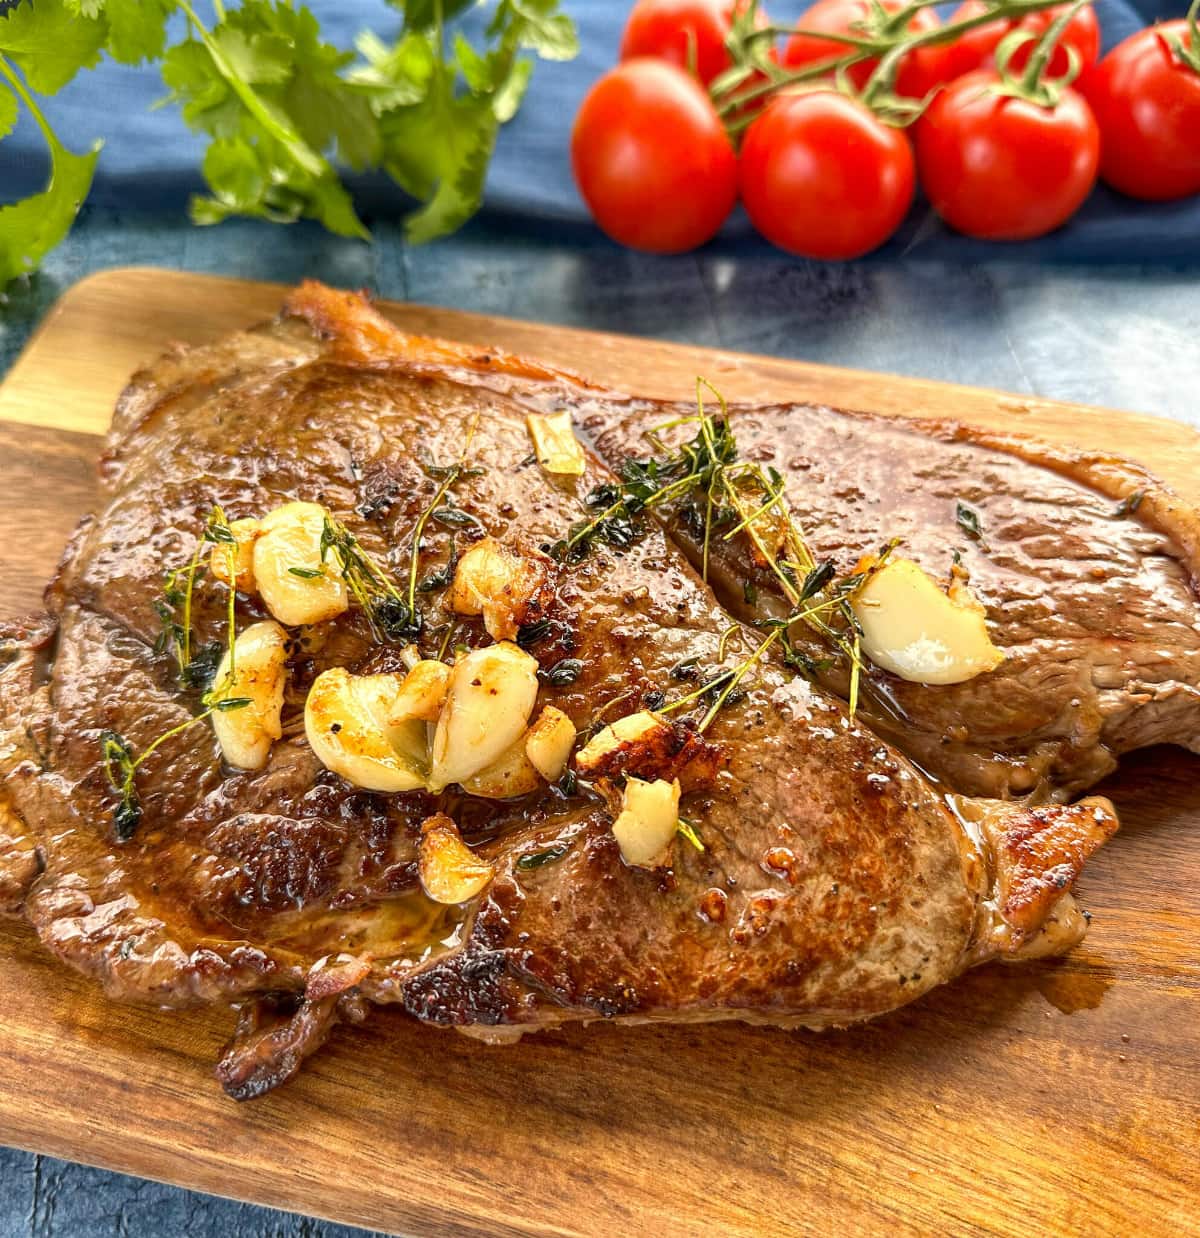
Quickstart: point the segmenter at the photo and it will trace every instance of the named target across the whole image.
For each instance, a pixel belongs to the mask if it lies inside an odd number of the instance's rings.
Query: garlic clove
[[[232,546],[228,543],[216,544],[211,552],[210,566],[213,577],[227,585],[231,585],[239,592],[250,594],[257,592],[253,562],[255,545],[262,531],[261,522],[252,516],[231,521],[228,527],[234,538]],[[229,575],[231,552],[233,561],[233,576]]]
[[[872,574],[850,602],[862,630],[862,649],[872,662],[906,680],[932,685],[961,683],[994,669],[1004,660],[1004,655],[993,643],[988,632],[984,608],[965,585],[955,581],[948,596],[914,561],[894,557]]]
[[[596,767],[609,755],[627,744],[643,742],[660,731],[668,728],[668,724],[660,717],[647,711],[640,711],[617,720],[601,729],[576,755],[576,766],[582,772],[588,772]]]
[[[660,867],[667,861],[670,848],[678,829],[678,812],[681,791],[679,781],[668,782],[661,780],[649,782],[630,777],[625,784],[621,811],[613,825],[612,831],[619,845],[625,863],[632,866],[648,868]]]
[[[422,822],[418,853],[418,873],[424,892],[438,904],[455,905],[467,902],[483,892],[494,878],[494,867],[480,858],[464,843],[457,825],[447,816],[439,814]]]
[[[436,722],[444,705],[451,675],[451,667],[439,661],[424,659],[415,663],[401,681],[398,692],[390,708],[389,721],[396,725],[412,719],[418,719],[425,722]]]
[[[278,507],[261,520],[261,533],[253,545],[253,573],[259,593],[273,616],[288,627],[319,623],[344,613],[349,607],[348,587],[334,564],[322,560],[321,539],[328,513],[319,503],[291,502]]]
[[[524,733],[538,693],[537,661],[511,642],[502,642],[466,653],[452,669],[447,696],[434,736],[429,789],[435,793],[454,783],[461,783],[496,762]]]
[[[522,735],[497,761],[462,782],[463,790],[478,797],[492,799],[508,799],[527,795],[543,786],[543,780],[537,769],[526,754],[526,736]]]
[[[524,741],[524,753],[540,775],[548,782],[556,782],[562,775],[566,767],[577,737],[575,726],[563,712],[553,706],[546,706],[528,731]]]
[[[485,629],[495,640],[510,640],[516,637],[529,605],[545,583],[546,570],[542,562],[517,555],[494,538],[486,537],[469,548],[458,561],[450,593],[450,605],[457,613],[468,616],[483,615]]]
[[[311,748],[324,765],[358,787],[381,792],[402,792],[422,789],[427,761],[425,723],[414,719],[395,724],[390,720],[400,688],[399,675],[353,676],[341,667],[324,671],[311,686],[305,706],[305,730]]]
[[[580,476],[586,471],[586,461],[583,450],[575,436],[570,412],[566,409],[552,414],[527,414],[526,423],[539,464],[548,473],[567,476]]]
[[[267,762],[272,744],[283,733],[280,722],[286,684],[287,636],[280,624],[267,620],[250,625],[235,639],[233,675],[230,675],[230,656],[228,650],[217,669],[214,684],[224,700],[248,698],[250,705],[226,711],[219,708],[212,714],[213,727],[225,761],[236,768],[254,770],[262,769]]]

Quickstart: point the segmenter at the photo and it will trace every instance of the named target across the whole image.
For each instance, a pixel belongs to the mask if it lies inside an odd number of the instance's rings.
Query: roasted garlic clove
[[[423,788],[427,766],[427,739],[425,722],[415,719],[393,723],[402,677],[395,675],[353,676],[343,668],[333,668],[322,673],[311,686],[305,706],[305,732],[313,751],[325,766],[357,786],[380,792],[403,792]]]
[[[547,472],[555,475],[580,476],[586,471],[586,461],[583,450],[575,436],[570,411],[564,410],[546,415],[531,413],[526,415],[526,423],[539,465]]]
[[[467,653],[452,669],[447,697],[434,735],[429,789],[435,793],[454,783],[461,783],[496,762],[524,733],[538,693],[537,661],[514,644],[503,642]]]
[[[436,722],[442,710],[448,691],[452,668],[440,661],[424,659],[416,662],[402,680],[390,714],[391,723],[398,724],[414,719],[429,722]]]
[[[349,605],[348,589],[336,566],[322,559],[321,540],[328,513],[319,503],[291,502],[278,507],[261,520],[261,533],[253,545],[253,572],[258,591],[271,613],[281,622],[289,626],[319,623],[344,613]]]
[[[575,727],[566,714],[553,706],[546,706],[529,730],[524,740],[524,753],[540,775],[549,782],[555,782],[561,777],[565,769],[577,737]]]
[[[871,661],[905,680],[933,685],[959,683],[996,668],[1005,656],[990,640],[983,607],[966,586],[956,582],[948,596],[914,561],[895,557],[871,574],[850,603],[862,630],[862,649]]]
[[[647,741],[658,732],[668,729],[668,724],[660,717],[647,711],[640,711],[617,720],[601,729],[576,755],[576,766],[582,773],[587,773],[599,766],[605,758],[625,745]]]
[[[254,569],[254,547],[262,531],[261,521],[253,517],[246,517],[230,522],[228,527],[234,538],[233,544],[219,542],[212,550],[210,564],[213,577],[227,585],[232,583],[236,590],[250,595],[257,591]],[[233,570],[232,578],[230,573],[231,557]]]
[[[679,781],[668,782],[661,780],[649,782],[630,777],[625,784],[621,811],[611,828],[626,863],[636,867],[653,868],[662,866],[667,861],[669,849],[678,829],[678,812],[681,791]]]
[[[526,736],[522,735],[497,761],[473,775],[461,784],[464,791],[481,798],[496,799],[514,798],[529,794],[544,785],[542,778],[535,766],[526,755]]]
[[[516,637],[530,603],[544,586],[547,568],[540,561],[517,555],[494,538],[486,537],[469,548],[458,561],[450,593],[450,604],[457,613],[469,616],[482,615],[486,630],[495,640],[510,640]]]
[[[287,636],[280,624],[267,620],[252,624],[235,638],[233,671],[230,675],[230,656],[228,650],[218,668],[213,682],[219,701],[250,700],[248,705],[226,710],[218,704],[212,716],[213,728],[227,763],[239,769],[257,770],[266,765],[273,741],[281,737],[281,715],[286,684]]]
[[[428,896],[436,902],[449,905],[461,904],[474,898],[485,890],[494,877],[494,867],[480,858],[466,846],[454,821],[445,815],[439,814],[422,822],[418,853],[418,871],[422,886]]]

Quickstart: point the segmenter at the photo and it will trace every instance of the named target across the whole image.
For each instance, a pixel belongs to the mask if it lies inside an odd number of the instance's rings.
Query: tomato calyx
[[[1067,68],[1060,76],[1052,76],[1049,71],[1050,62],[1063,34],[1074,17],[1091,0],[1077,0],[1063,10],[1042,35],[1017,27],[1002,39],[995,51],[996,71],[999,81],[990,91],[998,97],[1020,99],[1049,110],[1058,106],[1064,93],[1078,77],[1083,67],[1082,59],[1075,47],[1068,43],[1062,45],[1067,57]],[[1035,45],[1023,70],[1017,75],[1010,69],[1015,52],[1031,43]]]
[[[1200,74],[1200,0],[1194,0],[1185,19],[1188,27],[1188,43],[1185,44],[1183,36],[1175,31],[1164,31],[1161,36],[1174,57],[1182,66]]]

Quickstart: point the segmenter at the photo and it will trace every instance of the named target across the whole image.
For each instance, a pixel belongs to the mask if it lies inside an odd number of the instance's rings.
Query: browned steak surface
[[[337,1017],[362,1018],[366,1003],[399,1003],[418,1018],[498,1034],[582,1019],[750,1019],[821,1027],[866,1018],[904,1003],[984,959],[1066,948],[1083,932],[1068,890],[1085,857],[1116,828],[1106,800],[1038,808],[949,797],[825,692],[778,666],[762,665],[701,738],[697,711],[675,714],[674,747],[697,758],[680,811],[697,826],[703,852],[676,838],[669,863],[652,871],[625,865],[612,832],[612,803],[588,786],[546,788],[519,801],[484,801],[459,791],[381,795],[356,788],[322,767],[295,723],[313,676],[333,665],[370,673],[399,667],[399,647],[377,641],[358,610],[293,637],[284,735],[259,773],[229,770],[206,722],[166,739],[138,772],[143,817],[127,842],[118,840],[99,742],[115,730],[140,752],[195,713],[199,693],[182,687],[170,651],[154,652],[164,569],[188,561],[214,501],[234,520],[297,498],[325,504],[399,580],[411,570],[415,529],[439,485],[427,466],[463,460],[472,467],[452,495],[461,520],[427,523],[417,569],[424,580],[485,533],[532,557],[582,516],[585,494],[612,475],[594,458],[581,478],[552,478],[532,460],[525,411],[588,397],[530,366],[399,335],[355,297],[306,286],[277,325],[165,359],[137,377],[121,403],[102,468],[106,504],[82,529],[50,593],[51,628],[11,632],[0,687],[8,811],[0,820],[0,901],[21,910],[55,955],[97,978],[115,998],[165,1005],[249,1002],[220,1075],[231,1095],[251,1097],[291,1075]],[[552,567],[544,635],[530,647],[545,668],[569,656],[582,666],[575,682],[538,690],[584,731],[688,689],[673,668],[731,666],[752,645],[654,521],[628,547],[599,546],[577,563]],[[484,894],[461,907],[433,904],[416,880],[418,824],[436,810],[448,813],[498,873]],[[443,590],[423,594],[425,656],[490,642],[478,619],[451,619]],[[196,645],[222,640],[227,591],[211,578],[197,586],[192,620]],[[264,616],[257,598],[237,596],[239,627]]]
[[[985,606],[993,640],[1007,656],[1000,668],[958,685],[918,685],[871,666],[863,716],[926,769],[959,790],[982,795],[1024,794],[1043,781],[1063,792],[1083,790],[1112,770],[1122,752],[1164,742],[1200,750],[1200,612],[1196,590],[1200,531],[1195,514],[1146,471],[1122,459],[1073,455],[1024,440],[944,423],[897,420],[810,406],[735,409],[730,420],[741,453],[781,472],[792,509],[818,559],[831,558],[843,574],[889,539],[899,538],[898,553],[916,561],[935,579],[947,580],[954,562],[967,569],[972,590]],[[725,605],[743,618],[787,608],[773,576],[752,562],[744,538],[711,546],[709,578]],[[650,451],[643,433],[666,420],[661,406],[647,406],[616,424],[606,409],[590,418],[601,453],[612,463]],[[671,533],[698,564],[701,544],[678,509],[670,518]],[[846,670],[837,666],[823,681],[845,696]]]

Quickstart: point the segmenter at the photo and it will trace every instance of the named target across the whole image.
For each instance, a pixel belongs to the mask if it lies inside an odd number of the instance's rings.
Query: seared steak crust
[[[1042,808],[950,798],[822,690],[766,664],[704,734],[676,727],[671,751],[691,754],[682,810],[698,826],[703,852],[677,838],[669,866],[648,872],[622,862],[603,794],[547,788],[520,801],[364,793],[321,767],[295,724],[308,683],[328,666],[369,672],[399,667],[398,649],[377,643],[355,610],[297,642],[283,736],[260,773],[226,770],[210,728],[198,724],[168,739],[138,773],[144,817],[130,840],[117,841],[99,737],[117,730],[140,752],[197,710],[197,693],[181,689],[171,653],[154,651],[163,568],[187,561],[214,501],[234,520],[297,498],[326,504],[397,577],[408,570],[415,528],[437,487],[423,466],[468,459],[474,471],[453,489],[463,521],[427,525],[419,560],[424,575],[485,533],[531,556],[582,516],[584,494],[612,476],[593,458],[581,479],[552,478],[531,461],[525,411],[595,398],[533,365],[401,335],[354,297],[306,285],[277,325],[167,359],[137,377],[121,402],[102,467],[107,503],[82,530],[48,596],[56,642],[48,668],[37,670],[47,634],[22,633],[0,682],[10,814],[0,818],[0,902],[18,903],[48,948],[120,998],[168,1006],[253,1001],[219,1075],[232,1096],[251,1097],[290,1076],[338,1017],[361,1018],[365,1002],[397,1003],[424,1020],[502,1034],[579,1019],[748,1019],[819,1027],[866,1018],[906,1002],[978,962],[1036,948],[1043,921],[1059,926],[1055,950],[1079,939],[1068,890],[1086,856],[1117,827],[1106,800]],[[753,647],[659,527],[652,521],[628,548],[599,547],[577,564],[555,567],[544,638],[531,647],[545,668],[569,654],[583,666],[577,681],[539,690],[582,731],[640,709],[672,685],[670,669],[691,658],[713,668]],[[490,889],[466,907],[439,907],[419,890],[415,860],[420,821],[442,810],[498,869]],[[196,589],[192,636],[198,647],[223,638],[225,588],[209,582]],[[424,594],[427,654],[448,619],[443,592]],[[458,619],[453,642],[486,644],[480,619]],[[264,617],[257,599],[237,597],[239,625]]]

